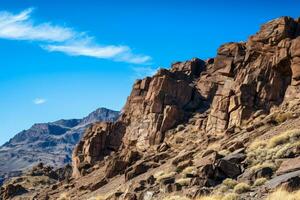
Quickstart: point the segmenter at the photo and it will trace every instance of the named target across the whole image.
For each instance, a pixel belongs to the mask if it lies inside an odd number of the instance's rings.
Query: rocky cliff
[[[75,146],[81,138],[84,131],[90,124],[100,121],[114,121],[118,118],[119,112],[103,108],[99,108],[82,119],[60,120],[55,122],[35,124],[30,129],[22,131],[15,136],[7,143],[0,147],[0,176],[4,178],[6,176],[14,176],[19,174],[24,170],[28,169],[41,162],[56,168],[62,167],[71,161],[72,152]]]
[[[116,140],[123,139],[115,143],[122,144],[122,150],[133,148],[139,151],[147,151],[151,146],[161,144],[164,140],[167,131],[187,121],[190,116],[196,113],[204,115],[199,130],[213,135],[237,129],[253,118],[268,114],[273,107],[282,105],[283,101],[297,96],[298,70],[299,64],[297,60],[299,56],[297,52],[299,48],[299,23],[292,18],[284,17],[265,24],[257,34],[250,37],[246,43],[230,43],[222,45],[218,50],[216,58],[205,61],[195,59],[186,62],[173,64],[170,70],[161,69],[152,78],[148,77],[135,83],[125,106],[124,111],[119,121],[111,126],[124,126],[123,130],[113,131],[113,128],[106,131],[100,131],[97,135],[108,135],[113,138],[116,134]],[[74,156],[76,160],[77,152],[89,152],[90,147],[100,155],[94,156],[94,160],[99,160],[108,153],[102,150],[106,145],[104,137],[102,142],[95,145],[79,145]]]
[[[245,42],[223,44],[218,50],[216,57],[205,61],[197,58],[184,62],[176,62],[168,69],[161,69],[152,77],[136,81],[120,117],[116,122],[96,123],[86,130],[84,136],[73,152],[73,178],[65,182],[58,183],[54,189],[40,191],[36,199],[54,199],[64,195],[70,199],[91,199],[95,198],[136,200],[141,199],[193,199],[201,196],[210,195],[218,199],[264,199],[279,186],[290,192],[300,189],[300,148],[299,144],[300,132],[300,105],[299,97],[300,83],[300,20],[287,17],[283,17],[268,22],[254,35]]]

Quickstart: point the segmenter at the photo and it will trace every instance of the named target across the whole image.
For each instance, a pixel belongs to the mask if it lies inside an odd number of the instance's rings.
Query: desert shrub
[[[183,175],[186,176],[188,174],[196,175],[197,174],[196,167],[192,166],[188,167],[186,167],[182,172]]]
[[[172,196],[166,197],[162,200],[191,200],[189,198],[182,196],[180,196],[176,195],[178,196]]]
[[[255,186],[259,186],[264,185],[267,180],[266,178],[260,178],[256,180],[255,181],[253,185]]]
[[[222,200],[222,197],[217,195],[212,195],[210,196],[202,196],[197,198],[196,200]]]
[[[250,191],[251,187],[246,183],[238,183],[234,188],[234,192],[238,194],[244,193]]]
[[[174,177],[176,174],[176,172],[171,172],[165,173],[161,171],[161,172],[156,173],[154,176],[158,182],[162,180],[167,178]]]
[[[270,139],[268,143],[268,147],[270,148],[287,143],[293,143],[297,141],[300,137],[300,130],[296,129],[294,130],[290,130],[275,136]]]
[[[100,195],[93,197],[87,200],[104,200],[108,199],[104,196]]]
[[[230,154],[230,151],[226,149],[224,149],[220,151],[217,153],[224,156],[228,156],[226,155]]]
[[[237,181],[229,178],[228,178],[223,181],[223,185],[224,185],[229,188],[232,189],[239,183]]]
[[[176,180],[176,183],[180,184],[182,186],[188,186],[191,182],[191,178],[183,178]]]
[[[266,199],[267,200],[300,200],[300,190],[299,190],[295,192],[290,193],[285,190],[284,190],[280,188],[278,189],[269,195]]]
[[[268,144],[269,149],[270,148],[273,148],[279,145],[281,145],[287,143],[289,140],[289,136],[287,135],[282,134],[275,136],[272,138],[270,140]]]
[[[289,112],[285,112],[287,113],[279,113],[274,116],[274,120],[279,124],[280,124],[286,121],[287,120],[292,118],[293,116],[293,114]]]
[[[67,193],[64,193],[60,194],[59,198],[56,200],[70,200],[70,198],[68,194]]]
[[[270,168],[274,171],[277,167],[273,162],[266,162],[264,163],[255,165],[250,168],[250,171],[251,169],[254,173],[255,172],[263,168]]]
[[[227,186],[222,184],[223,185],[219,185],[221,186],[217,188],[217,192],[218,194],[222,194],[228,191],[229,189]]]
[[[239,198],[239,196],[235,193],[229,193],[225,195],[222,199],[223,200],[238,200]]]
[[[229,193],[225,195],[220,196],[222,195],[218,195],[202,196],[195,199],[197,200],[238,200],[238,195],[234,193]]]
[[[270,164],[273,169],[275,170],[278,166],[276,162],[275,163],[276,159],[284,158],[287,154],[288,152],[292,151],[292,149],[296,147],[300,147],[300,129],[295,129],[297,130],[289,130],[273,137],[267,140],[261,141],[255,141],[251,144],[249,146],[247,150],[247,160],[250,164],[251,167],[255,166],[266,165],[266,163]]]
[[[153,175],[155,179],[156,178],[157,179],[159,177],[165,174],[165,172],[163,171],[159,171],[157,172]]]
[[[267,144],[267,142],[262,140],[256,140],[254,141],[250,144],[248,149],[251,150],[249,151],[255,150],[259,148],[264,148]]]

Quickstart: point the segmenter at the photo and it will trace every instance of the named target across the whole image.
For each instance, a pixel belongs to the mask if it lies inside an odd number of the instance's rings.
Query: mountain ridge
[[[37,123],[33,125],[28,129],[20,132],[3,145],[0,148],[0,174],[2,177],[7,176],[13,176],[20,173],[24,170],[28,169],[40,162],[58,168],[62,167],[71,161],[71,156],[73,148],[80,139],[84,131],[89,125],[98,121],[113,121],[118,118],[119,112],[103,108],[98,108],[82,119],[68,119],[70,120],[61,119],[53,122],[43,123]],[[58,153],[58,157],[54,155]]]

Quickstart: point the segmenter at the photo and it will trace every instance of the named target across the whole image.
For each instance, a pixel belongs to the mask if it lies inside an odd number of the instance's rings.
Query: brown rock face
[[[73,176],[76,177],[80,176],[82,174],[81,170],[89,167],[93,165],[98,161],[101,160],[112,151],[117,151],[121,143],[123,135],[125,130],[125,126],[120,121],[115,123],[97,123],[88,128],[83,138],[79,143],[75,149],[73,153],[72,161],[73,163]]]
[[[73,155],[73,176],[77,177],[82,174],[81,170],[88,168],[108,155],[113,151],[117,151],[123,141],[123,149],[128,149],[133,146],[139,151],[144,151],[152,145],[161,143],[164,139],[166,131],[174,127],[185,120],[186,116],[191,110],[196,109],[200,100],[200,96],[193,85],[193,81],[199,77],[201,71],[205,69],[205,63],[198,59],[194,59],[183,63],[175,63],[170,70],[160,70],[154,77],[136,81],[126,104],[122,115],[116,123],[102,123],[91,126],[86,132],[84,137],[77,146]],[[124,162],[119,159],[115,162]]]
[[[124,144],[127,146],[134,143],[139,150],[145,150],[151,145],[161,143],[164,138],[164,134],[166,131],[184,121],[187,112],[198,107],[200,102],[200,97],[197,91],[193,85],[193,81],[198,77],[201,71],[205,69],[204,62],[198,59],[196,59],[183,63],[175,63],[170,70],[161,69],[151,78],[148,77],[142,80],[138,80],[134,85],[130,96],[125,106],[124,119],[129,122],[126,128],[126,133],[124,136]]]
[[[82,141],[77,145],[73,157],[74,176],[81,176],[81,169],[86,169],[113,152],[117,154],[112,161],[112,167],[106,169],[109,177],[116,175],[112,172],[117,169],[118,162],[122,165],[117,174],[125,172],[128,167],[133,166],[134,162],[129,163],[124,155],[131,150],[139,152],[147,152],[153,150],[152,146],[157,145],[163,142],[167,132],[182,123],[186,122],[191,114],[199,113],[203,116],[198,130],[208,134],[223,133],[227,130],[233,130],[237,127],[242,128],[249,120],[262,114],[269,113],[274,106],[279,106],[283,103],[295,98],[300,98],[299,92],[300,70],[300,26],[298,21],[288,17],[284,17],[267,22],[256,35],[251,36],[247,42],[223,44],[218,50],[216,58],[210,59],[205,62],[199,59],[194,59],[190,61],[174,63],[169,70],[161,69],[152,77],[148,77],[136,81],[119,120],[115,123],[97,124],[88,129]]]
[[[285,93],[289,85],[297,80],[299,76],[299,62],[298,51],[299,39],[296,34],[297,22],[291,18],[286,17],[273,20],[262,26],[261,30],[255,35],[251,37],[247,43],[229,43],[224,45],[219,48],[217,56],[212,64],[208,65],[207,75],[200,77],[198,85],[204,96],[211,96],[212,90],[216,91],[211,104],[211,110],[206,127],[206,132],[221,132],[228,128],[242,125],[243,121],[250,119],[253,114],[257,111],[269,112],[270,108],[275,105],[280,105],[284,99]],[[210,86],[211,90],[202,87]]]
[[[287,173],[300,170],[300,157],[296,157],[298,158],[294,158],[288,159],[282,162],[282,163],[276,173],[278,175],[286,174]]]

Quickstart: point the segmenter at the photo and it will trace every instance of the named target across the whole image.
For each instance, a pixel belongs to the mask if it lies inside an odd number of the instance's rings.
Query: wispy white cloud
[[[21,40],[34,40],[39,41],[60,42],[65,41],[74,37],[76,33],[69,28],[51,25],[51,23],[44,23],[37,25],[33,24],[30,19],[30,15],[34,9],[30,8],[25,10],[20,13],[15,15],[9,12],[4,11],[0,13],[0,38],[8,39]]]
[[[40,42],[40,46],[44,49],[50,52],[60,52],[74,56],[85,56],[106,59],[110,59],[115,61],[132,63],[137,64],[143,64],[147,63],[151,60],[150,56],[134,54],[130,47],[118,45],[101,45],[94,41],[94,38],[83,32],[76,32],[73,28],[62,26],[58,26],[48,22],[49,23],[34,24],[31,15],[34,9],[30,8],[18,14],[13,14],[9,12],[5,11],[0,12],[0,38],[4,39],[37,41]]]
[[[72,56],[85,56],[106,59],[111,59],[115,61],[132,63],[135,64],[141,64],[149,62],[151,59],[151,57],[142,55],[137,55],[132,53],[131,49],[127,46],[113,46],[115,45],[103,46],[96,45],[89,43],[85,44],[78,44],[56,45],[49,45],[43,46],[43,48],[51,52],[62,52]]]
[[[43,98],[37,98],[33,100],[33,103],[37,105],[43,104],[47,102],[47,100]]]

